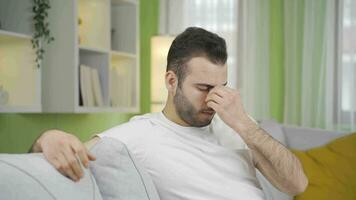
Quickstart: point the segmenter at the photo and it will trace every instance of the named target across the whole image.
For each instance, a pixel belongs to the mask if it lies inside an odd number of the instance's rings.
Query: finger
[[[68,177],[74,181],[77,181],[78,179],[70,167],[69,164],[66,159],[64,155],[62,154],[64,153],[62,153],[57,156],[57,160],[58,160],[60,164],[58,170],[62,175],[63,173],[63,175]]]
[[[96,157],[91,153],[87,150],[87,154],[89,158],[89,160],[94,161],[96,160]]]
[[[60,161],[57,159],[52,159],[48,161],[53,165],[53,166],[55,169],[59,171],[60,169],[60,165],[61,167]]]
[[[215,87],[211,90],[210,90],[209,94],[214,94],[214,93],[221,97],[223,97],[227,95],[229,95],[230,92],[224,87],[223,86],[219,87],[221,86],[217,87]]]
[[[209,101],[207,104],[207,106],[211,108],[215,111],[218,112],[219,110],[219,106],[216,102],[212,101]]]
[[[223,105],[224,101],[224,99],[220,96],[215,93],[214,94],[208,95],[207,99],[205,100],[208,101],[213,101],[218,104],[221,105]]]
[[[69,169],[67,170],[71,170],[79,180],[83,175],[83,172],[81,166],[76,157],[76,153],[75,155],[72,150],[68,145],[68,147],[63,149],[63,153],[66,159],[69,164]]]
[[[217,93],[210,91],[207,95],[205,99],[205,102],[207,102],[213,99],[212,98],[212,97],[214,94],[219,96]]]
[[[80,143],[81,144],[77,144],[72,146],[72,151],[73,149],[74,154],[78,155],[80,162],[82,162],[84,166],[85,167],[87,168],[89,164],[89,159],[88,157],[86,148]]]

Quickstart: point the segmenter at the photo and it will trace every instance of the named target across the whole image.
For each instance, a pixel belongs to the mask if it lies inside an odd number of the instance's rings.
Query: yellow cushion
[[[356,200],[356,133],[351,134],[337,139],[324,146],[305,151],[292,150],[295,155],[299,158],[303,166],[305,172],[309,180],[309,184],[305,192],[295,197],[296,200],[339,200]]]

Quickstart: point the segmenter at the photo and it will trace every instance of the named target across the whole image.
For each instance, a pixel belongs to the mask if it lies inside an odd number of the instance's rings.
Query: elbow
[[[299,181],[293,181],[293,184],[292,184],[288,193],[293,196],[296,196],[304,192],[306,189],[308,185],[308,181],[307,177],[303,174],[303,175],[297,179]]]

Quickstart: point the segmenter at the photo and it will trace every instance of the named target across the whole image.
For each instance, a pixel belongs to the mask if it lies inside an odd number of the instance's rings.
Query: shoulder
[[[110,137],[118,139],[122,141],[123,142],[133,139],[147,137],[148,133],[152,131],[153,125],[151,121],[152,116],[152,113],[141,115],[132,117],[129,121],[129,122],[124,123],[109,129],[97,135],[102,138],[105,137]]]

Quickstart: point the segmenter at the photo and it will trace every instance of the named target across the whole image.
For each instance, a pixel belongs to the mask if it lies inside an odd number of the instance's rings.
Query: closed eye
[[[197,88],[199,89],[197,90],[204,91],[207,92],[205,91],[210,91],[213,87],[214,86],[198,86]]]

